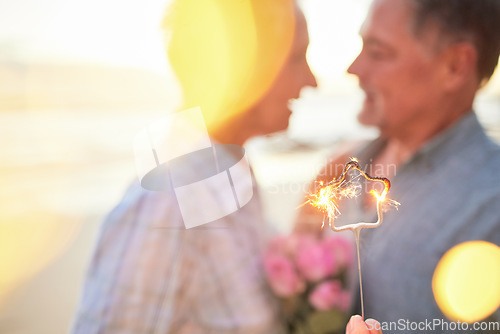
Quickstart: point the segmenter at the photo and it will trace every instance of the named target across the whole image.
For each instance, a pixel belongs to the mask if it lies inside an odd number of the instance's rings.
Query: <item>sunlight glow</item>
[[[432,284],[435,299],[444,314],[452,321],[458,320],[470,323],[485,319],[500,307],[500,247],[484,241],[472,241],[460,244],[447,252],[440,261],[434,273]]]
[[[163,25],[168,39],[168,59],[183,89],[185,108],[200,106],[203,111],[206,124],[209,129],[224,123],[224,119],[230,119],[237,113],[246,109],[257,101],[270,86],[277,75],[288,55],[293,40],[295,21],[293,1],[287,0],[275,0],[271,2],[244,0],[240,1],[226,0],[184,0],[175,2],[168,11]]]

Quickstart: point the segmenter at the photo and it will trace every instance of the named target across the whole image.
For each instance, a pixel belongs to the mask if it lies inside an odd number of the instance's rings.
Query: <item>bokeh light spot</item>
[[[256,1],[244,0],[239,1],[229,0],[182,0],[173,2],[163,22],[167,41],[169,62],[178,79],[183,92],[183,109],[199,106],[202,108],[206,125],[211,130],[223,125],[225,121],[246,110],[259,100],[272,84],[288,55],[293,41],[295,23],[294,4],[291,0]]]
[[[452,321],[462,321],[470,323],[485,319],[494,312],[500,305],[500,247],[484,241],[470,241],[458,245],[449,250],[441,259],[434,273],[432,287],[436,301],[443,313]]]

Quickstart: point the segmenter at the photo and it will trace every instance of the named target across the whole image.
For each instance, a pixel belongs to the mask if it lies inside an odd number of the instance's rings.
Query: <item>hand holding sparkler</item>
[[[381,327],[380,323],[373,319],[369,319],[365,321],[358,315],[354,315],[356,316],[352,316],[346,328],[346,334],[382,334]]]

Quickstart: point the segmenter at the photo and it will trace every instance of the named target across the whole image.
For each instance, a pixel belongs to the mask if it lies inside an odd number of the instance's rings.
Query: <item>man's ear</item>
[[[447,47],[444,53],[444,62],[445,66],[444,70],[445,80],[445,89],[454,91],[465,85],[470,84],[471,80],[477,81],[477,86],[479,86],[477,70],[477,61],[478,57],[476,49],[472,43],[466,42],[461,42],[459,43],[455,43]]]

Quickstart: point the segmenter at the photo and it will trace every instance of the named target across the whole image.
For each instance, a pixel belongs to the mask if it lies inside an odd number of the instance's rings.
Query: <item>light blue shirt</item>
[[[500,246],[500,147],[488,138],[479,123],[475,114],[471,112],[450,128],[431,140],[404,165],[397,170],[397,174],[393,179],[389,197],[401,203],[398,211],[393,210],[385,214],[382,226],[372,230],[361,231],[361,254],[365,311],[365,318],[374,318],[381,322],[397,322],[401,319],[417,322],[435,319],[446,319],[436,304],[432,290],[432,277],[439,260],[453,246],[469,240],[485,240]],[[362,166],[369,164],[383,146],[385,141],[378,139],[369,144],[358,156]],[[373,212],[365,212],[359,207],[350,214],[358,215],[357,220],[377,221]],[[405,331],[388,331],[401,333]],[[407,331],[415,333],[420,331]]]

